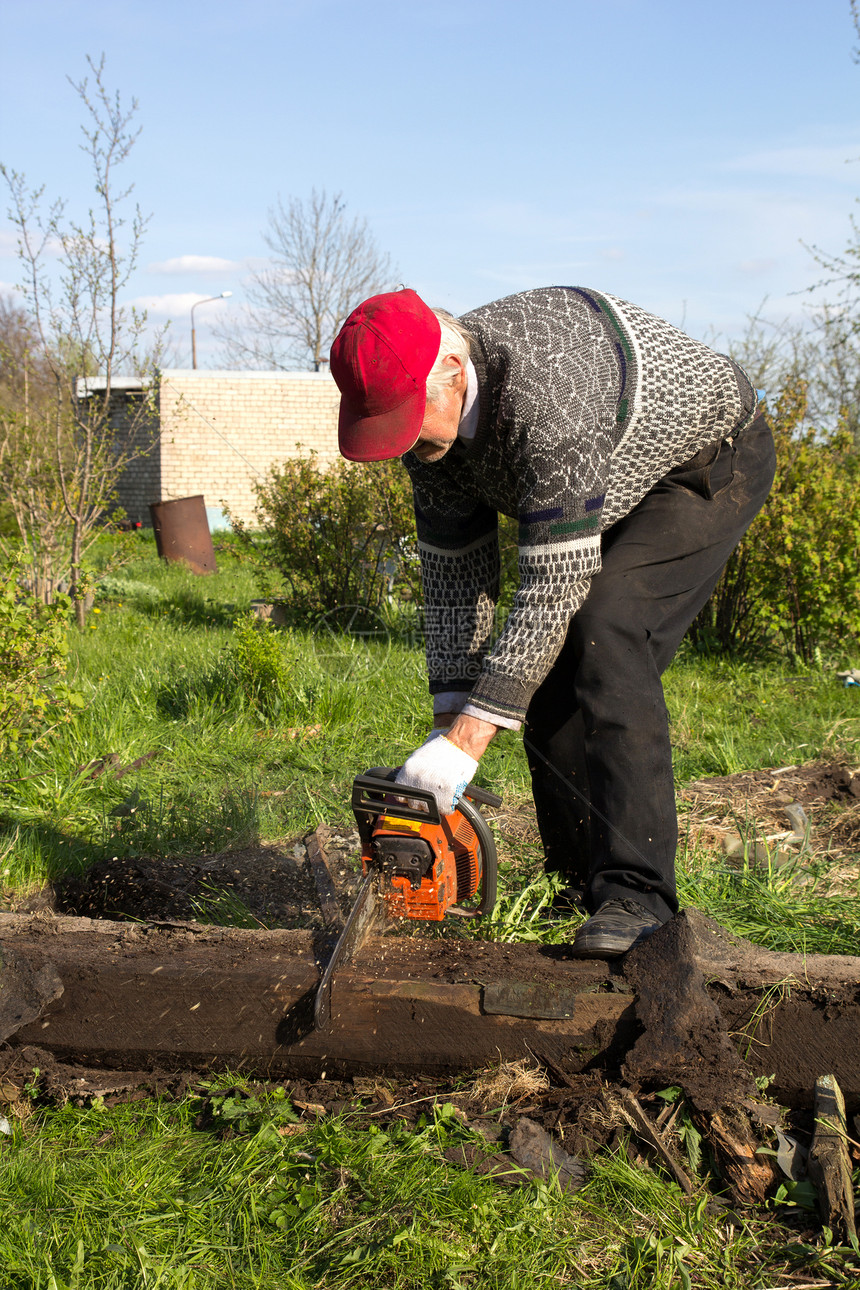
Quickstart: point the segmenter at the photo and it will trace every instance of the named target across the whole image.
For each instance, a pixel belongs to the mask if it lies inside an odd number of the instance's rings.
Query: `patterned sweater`
[[[479,382],[479,422],[474,441],[458,440],[438,463],[422,463],[410,452],[403,459],[412,479],[426,608],[426,644],[431,693],[458,691],[469,701],[466,710],[515,727],[561,649],[571,617],[582,604],[601,562],[600,533],[630,511],[661,476],[708,444],[737,432],[755,415],[755,393],[741,370],[730,360],[635,306],[591,289],[552,287],[517,294],[472,311],[460,319],[476,340],[472,356]],[[497,513],[519,518],[519,589],[501,635],[490,650],[499,580]]]

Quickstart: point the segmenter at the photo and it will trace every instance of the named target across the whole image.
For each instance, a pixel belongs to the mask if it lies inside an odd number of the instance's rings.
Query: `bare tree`
[[[270,211],[264,239],[273,256],[268,265],[251,276],[244,319],[215,330],[224,345],[226,362],[266,369],[320,368],[344,319],[361,300],[391,285],[392,271],[388,255],[380,252],[365,220],[348,217],[342,194],[313,190],[308,200],[290,199],[286,207],[280,198]]]
[[[94,81],[70,82],[86,112],[82,148],[91,166],[97,200],[83,221],[67,220],[61,200],[43,209],[43,189],[30,189],[21,173],[0,166],[11,196],[10,218],[17,229],[25,342],[5,358],[10,377],[0,386],[0,487],[11,505],[42,597],[49,602],[61,582],[68,580],[79,626],[85,625],[83,558],[111,511],[119,478],[132,458],[148,450],[146,429],[152,410],[161,341],[144,347],[145,315],[122,307],[121,296],[134,270],[146,222],[136,205],[129,218],[124,212],[133,186],[117,189],[115,172],[128,158],[140,131],[132,128],[138,103],[125,107],[105,86],[103,56],[98,64],[87,58]],[[142,388],[120,433],[114,426],[116,382],[121,374],[137,377]]]
[[[755,386],[766,389],[772,409],[783,390],[792,382],[802,381],[806,392],[804,425],[812,425],[821,431],[833,430],[839,423],[852,434],[856,445],[860,448],[860,335],[849,314],[840,308],[824,303],[810,310],[805,318],[769,321],[761,310],[749,317],[745,334],[730,344],[730,353],[742,366]]]

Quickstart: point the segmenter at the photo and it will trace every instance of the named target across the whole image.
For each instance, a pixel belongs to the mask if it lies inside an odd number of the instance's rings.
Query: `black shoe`
[[[609,958],[624,954],[634,945],[647,938],[662,925],[658,917],[633,900],[617,899],[605,902],[590,919],[577,930],[572,947],[574,957],[585,958]]]

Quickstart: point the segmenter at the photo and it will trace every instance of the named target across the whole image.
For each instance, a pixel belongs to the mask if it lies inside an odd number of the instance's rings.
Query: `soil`
[[[796,857],[801,848],[798,840],[785,837],[794,828],[785,808],[795,803],[803,808],[810,826],[804,853],[813,860],[826,855],[831,874],[831,890],[836,890],[858,877],[857,853],[860,849],[860,769],[843,761],[818,761],[801,765],[770,768],[699,779],[683,787],[679,794],[680,836],[697,845],[731,853],[731,842],[739,838],[755,856],[756,843],[767,857],[781,864]]]
[[[149,921],[191,920],[222,925],[268,928],[323,928],[324,922],[301,838],[282,843],[263,843],[217,855],[186,857],[122,857],[99,861],[83,874],[61,880],[12,906],[16,912],[35,912],[39,910],[97,918]],[[359,843],[356,829],[332,830],[326,848],[329,866],[344,912],[348,909],[359,878]]]

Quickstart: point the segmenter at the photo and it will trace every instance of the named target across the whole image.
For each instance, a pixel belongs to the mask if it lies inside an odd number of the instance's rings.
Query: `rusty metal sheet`
[[[545,983],[533,983],[509,980],[505,980],[484,984],[483,990],[482,1009],[485,1014],[560,1020],[574,1018],[578,998],[584,994],[593,993],[594,987],[576,989]]]

